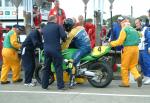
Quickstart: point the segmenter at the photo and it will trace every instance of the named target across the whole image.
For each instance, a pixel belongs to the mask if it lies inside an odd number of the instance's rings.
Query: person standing
[[[43,89],[47,89],[49,84],[49,79],[51,71],[51,63],[53,63],[55,69],[57,82],[57,88],[59,89],[63,89],[61,90],[65,89],[63,78],[63,67],[62,69],[63,58],[61,54],[61,47],[60,40],[65,41],[67,37],[67,36],[62,26],[56,23],[57,22],[57,18],[56,15],[50,15],[48,18],[48,22],[47,24],[42,30],[44,42],[44,53],[45,57],[44,62],[44,66],[45,66],[43,70],[42,71],[42,87]]]
[[[78,23],[77,21],[76,26],[84,26],[84,17],[81,15],[79,15],[78,18]]]
[[[143,56],[143,68],[142,68],[144,76],[145,76],[145,79],[144,84],[146,85],[150,85],[150,23],[148,27],[147,25],[144,33],[145,40],[144,41],[144,47],[145,45]]]
[[[100,33],[100,37],[103,41],[105,37],[106,39],[106,35],[107,31],[106,25],[102,25],[102,28]]]
[[[145,76],[145,69],[144,62],[147,62],[144,60],[147,60],[143,58],[145,54],[144,48],[145,50],[145,43],[144,45],[145,38],[144,34],[146,27],[142,27],[142,20],[140,18],[136,18],[135,20],[135,24],[136,28],[135,28],[140,34],[141,32],[140,41],[140,42],[138,46],[139,50],[139,63],[141,67],[141,72],[143,73],[144,77],[143,81],[144,81],[148,78]]]
[[[91,48],[94,48],[96,43],[96,28],[94,24],[92,24],[92,20],[90,20],[86,22],[84,26],[86,31],[89,36],[90,40]]]
[[[90,19],[85,22],[84,17],[81,15],[79,15],[78,20],[80,22],[76,23],[76,26],[83,26],[85,29],[90,39],[91,48],[94,48],[96,43],[96,28],[94,24],[92,24],[92,20],[90,20]]]
[[[35,5],[33,7],[33,20],[35,28],[39,28],[42,21],[42,17],[40,11],[39,12],[38,7],[39,6]]]
[[[118,39],[121,29],[121,21],[122,21],[125,19],[121,16],[120,15],[117,19],[117,20],[118,21],[113,23],[113,27],[111,31],[111,28],[108,33],[107,37],[110,38],[110,41],[113,41]],[[115,51],[121,51],[123,47],[121,45],[119,47],[118,45],[115,49],[117,50]]]
[[[8,84],[11,82],[6,79],[9,77],[7,77],[10,70],[11,68],[12,72],[13,75],[12,78],[13,83],[20,82],[22,82],[22,80],[20,76],[21,67],[20,63],[20,59],[19,59],[17,50],[21,47],[21,45],[18,41],[18,35],[22,33],[21,32],[24,30],[21,26],[17,25],[14,25],[14,26],[7,34],[4,39],[2,52],[3,62],[1,74],[1,84]]]
[[[122,45],[123,43],[124,48],[123,48],[121,56],[121,75],[122,81],[121,85],[118,86],[123,87],[127,87],[131,86],[129,84],[129,72],[131,72],[137,82],[139,88],[140,87],[142,86],[142,80],[141,76],[138,71],[136,65],[137,67],[138,62],[139,52],[138,46],[139,42],[139,37],[140,37],[138,32],[132,27],[131,28],[129,20],[126,19],[121,22],[121,24],[122,28],[118,39],[114,41],[110,42],[110,46],[113,47],[117,47],[115,46]]]
[[[63,25],[63,23],[66,18],[65,12],[61,7],[60,9],[60,5],[59,0],[55,0],[54,2],[54,6],[55,5],[53,9],[50,10],[49,15],[49,16],[54,15],[56,15],[57,19],[57,23],[60,25]]]
[[[22,56],[21,54],[22,60],[22,64],[24,68],[25,79],[24,83],[26,83],[23,85],[30,86],[35,86],[35,83],[32,83],[32,79],[35,68],[35,49],[38,48],[42,49],[43,48],[42,37],[41,28],[37,28],[37,29],[32,30],[29,34],[25,40],[22,45],[21,52],[22,50]]]
[[[2,53],[3,41],[3,29],[1,21],[0,24],[0,66],[2,63]]]
[[[150,61],[149,63],[150,59],[150,26],[149,22],[147,22],[142,31],[142,35],[143,34],[141,39],[141,43],[140,44],[142,45],[139,45],[140,49],[140,59],[139,60],[141,67],[144,77],[144,79],[143,80],[145,85],[149,85],[150,83]],[[135,24],[138,24],[138,19],[136,19]],[[148,16],[150,17],[150,9],[148,12]]]

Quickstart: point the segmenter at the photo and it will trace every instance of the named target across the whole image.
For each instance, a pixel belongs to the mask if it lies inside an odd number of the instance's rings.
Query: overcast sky
[[[119,14],[126,15],[130,15],[131,13],[131,4],[133,7],[133,16],[136,17],[140,16],[141,15],[147,15],[147,10],[150,9],[150,0],[114,0],[113,7],[113,15]],[[84,5],[82,1],[83,0],[60,0],[60,7],[61,7],[65,10],[67,18],[68,17],[79,17],[77,16],[81,14],[84,15]],[[90,19],[91,18],[93,17],[93,13],[94,9],[98,9],[98,2],[96,2],[95,7],[94,6],[94,0],[93,0],[89,0],[87,7],[88,7],[87,10],[87,15]],[[104,0],[104,12],[106,12],[106,14],[104,14],[104,19],[106,19],[110,17],[110,13],[109,8],[110,4],[108,0]],[[97,0],[95,0],[95,1],[99,1]]]

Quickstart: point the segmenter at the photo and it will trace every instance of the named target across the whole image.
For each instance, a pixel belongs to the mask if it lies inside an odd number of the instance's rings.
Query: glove
[[[111,46],[109,42],[105,42],[103,45],[103,46],[107,46],[111,47]]]
[[[150,54],[150,46],[148,49],[148,53]]]
[[[104,42],[106,43],[103,43],[103,46],[108,46],[108,42]]]

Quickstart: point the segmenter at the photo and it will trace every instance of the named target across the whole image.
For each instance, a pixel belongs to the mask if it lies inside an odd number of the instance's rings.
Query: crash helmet
[[[75,24],[73,19],[69,18],[67,18],[64,22],[63,27],[64,25],[65,30],[68,32],[70,32],[74,25]]]
[[[12,27],[17,29],[21,31],[24,31],[25,28],[23,26],[16,24],[12,26]]]

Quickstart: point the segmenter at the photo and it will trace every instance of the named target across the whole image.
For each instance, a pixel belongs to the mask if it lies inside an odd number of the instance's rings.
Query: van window
[[[2,5],[2,0],[0,0],[0,8]]]

